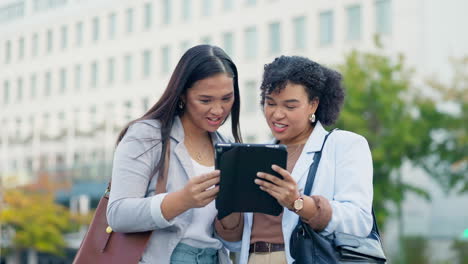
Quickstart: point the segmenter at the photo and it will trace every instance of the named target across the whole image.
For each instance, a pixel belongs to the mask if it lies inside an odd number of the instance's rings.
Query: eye
[[[205,104],[209,103],[211,101],[207,99],[200,99],[200,103],[201,102]]]
[[[296,106],[286,106],[286,108],[291,110],[296,108]]]
[[[232,98],[232,96],[228,97],[221,99],[226,102],[230,101]]]
[[[273,106],[276,105],[272,102],[267,102],[267,105],[269,106]]]

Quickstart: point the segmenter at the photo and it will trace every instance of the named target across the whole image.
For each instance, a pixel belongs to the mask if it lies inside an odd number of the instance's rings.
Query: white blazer
[[[335,231],[344,232],[360,236],[366,236],[370,233],[373,221],[371,212],[372,208],[373,190],[372,180],[373,176],[373,168],[371,154],[368,144],[365,138],[357,134],[339,129],[329,136],[325,145],[312,189],[312,195],[322,195],[329,200],[332,208],[332,217],[322,234],[327,235]],[[320,150],[324,139],[328,133],[318,121],[293,169],[292,176],[298,184],[299,189],[303,189],[307,180],[309,169],[313,161],[314,153]],[[253,213],[244,213],[244,227],[242,240],[237,242],[225,242],[231,251],[240,251],[239,263],[243,264],[248,262],[249,250],[253,216]],[[285,245],[285,249],[288,263],[293,263],[294,259],[290,256],[289,247],[290,237],[298,221],[298,215],[286,209],[283,214],[282,221],[282,229]]]

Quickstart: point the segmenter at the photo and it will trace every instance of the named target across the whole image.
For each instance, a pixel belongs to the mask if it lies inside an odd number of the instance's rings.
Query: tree
[[[32,248],[38,251],[58,255],[62,255],[65,247],[65,241],[63,237],[63,233],[78,229],[78,224],[69,213],[66,207],[54,203],[54,198],[52,192],[30,192],[19,189],[9,189],[5,191],[3,198],[4,200],[4,207],[0,213],[0,221],[2,224],[2,228],[12,229],[14,235],[11,241],[11,248],[15,251],[19,251]]]

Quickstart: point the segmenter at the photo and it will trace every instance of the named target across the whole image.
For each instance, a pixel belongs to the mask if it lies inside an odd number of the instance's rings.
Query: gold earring
[[[309,119],[311,123],[315,123],[316,119],[316,117],[314,113],[310,115],[309,118]]]

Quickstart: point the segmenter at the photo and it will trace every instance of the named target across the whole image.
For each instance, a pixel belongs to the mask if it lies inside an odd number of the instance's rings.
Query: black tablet
[[[221,171],[220,184],[220,190],[216,200],[216,205],[219,220],[233,212],[256,212],[274,215],[279,215],[283,209],[276,199],[260,189],[258,185],[254,182],[257,172],[265,172],[276,176],[282,178],[280,175],[272,170],[271,166],[274,164],[286,169],[287,159],[287,150],[285,145],[273,144],[244,144],[234,143],[230,144],[215,144],[215,168]]]

